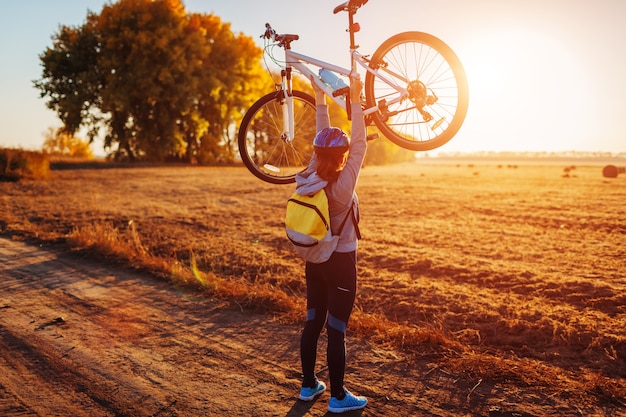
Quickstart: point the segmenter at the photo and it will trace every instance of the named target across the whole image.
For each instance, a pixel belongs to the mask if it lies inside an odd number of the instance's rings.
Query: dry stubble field
[[[365,167],[358,186],[362,216],[359,261],[360,284],[351,336],[396,349],[409,360],[427,361],[429,369],[469,380],[467,400],[481,384],[498,384],[532,392],[539,407],[571,402],[571,409],[582,415],[610,415],[626,412],[626,177],[603,179],[600,166],[578,166],[564,177],[564,165],[430,164],[420,164],[389,167]],[[294,322],[300,313],[285,312],[285,301],[271,296],[284,293],[301,307],[303,293],[302,262],[294,257],[284,236],[282,225],[285,200],[294,188],[263,183],[241,168],[201,168],[163,167],[54,171],[50,180],[0,184],[0,229],[7,235],[32,237],[86,247],[166,272],[191,267],[202,288],[219,297],[219,285],[211,284],[211,278],[237,285],[255,296],[228,295],[235,306],[267,312],[286,322]],[[123,247],[117,254],[111,246]],[[165,261],[155,268],[155,259]]]

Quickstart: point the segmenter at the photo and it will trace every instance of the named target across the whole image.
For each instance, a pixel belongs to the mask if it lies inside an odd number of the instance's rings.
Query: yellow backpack
[[[321,189],[313,195],[301,195],[296,192],[289,198],[287,205],[285,223],[287,236],[298,254],[306,260],[313,263],[323,263],[330,257],[336,248],[341,233],[348,217],[352,215],[354,221],[353,205],[342,222],[337,235],[333,235],[331,230],[328,200],[325,190]]]

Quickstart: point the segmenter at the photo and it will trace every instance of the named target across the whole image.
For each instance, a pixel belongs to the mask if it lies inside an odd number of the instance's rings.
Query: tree
[[[47,106],[56,112],[64,125],[64,129],[71,133],[77,131],[82,124],[93,126],[98,124],[100,120],[92,110],[101,104],[100,93],[102,86],[96,70],[99,48],[96,36],[91,25],[87,24],[77,29],[63,25],[54,37],[53,47],[47,49],[45,53],[40,56],[43,66],[42,78],[34,82],[35,86],[41,90],[41,97],[48,97]]]
[[[232,160],[234,155],[232,134],[233,126],[257,94],[261,78],[260,61],[261,51],[250,38],[232,33],[229,26],[213,15],[193,14],[187,15],[180,0],[121,0],[117,3],[105,5],[100,14],[89,13],[86,22],[80,27],[62,26],[53,39],[53,46],[40,55],[44,70],[41,79],[34,82],[49,107],[57,112],[68,133],[73,133],[81,127],[87,127],[90,141],[103,131],[105,145],[118,159],[162,161],[174,158],[190,161],[205,154],[212,155],[205,160]]]
[[[210,46],[200,69],[197,88],[200,99],[195,101],[184,119],[186,127],[188,160],[195,159],[202,163],[231,162],[235,159],[236,145],[236,128],[247,109],[264,91],[263,86],[267,85],[267,76],[260,65],[261,51],[250,38],[241,34],[235,36],[230,28],[230,24],[225,24],[217,17],[213,15],[194,14],[190,16],[189,28],[201,34],[206,44]]]
[[[55,129],[51,127],[44,133],[45,140],[42,149],[46,154],[56,156],[64,156],[80,158],[93,158],[93,153],[88,142],[80,139],[70,134],[64,128]]]

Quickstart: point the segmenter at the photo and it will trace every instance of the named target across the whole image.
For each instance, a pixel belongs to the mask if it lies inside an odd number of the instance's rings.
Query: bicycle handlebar
[[[270,39],[276,42],[279,42],[279,46],[283,46],[285,45],[288,49],[291,42],[299,39],[299,35],[293,34],[284,34],[280,35],[273,29],[269,23],[264,24],[266,28],[265,33],[260,36],[263,38]]]
[[[275,38],[277,35],[275,31],[268,22],[265,25],[266,30],[265,31],[261,36],[261,38],[263,38],[275,40]]]

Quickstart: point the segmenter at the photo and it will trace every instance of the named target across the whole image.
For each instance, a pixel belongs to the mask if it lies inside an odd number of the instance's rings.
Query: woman
[[[301,362],[304,377],[299,399],[306,401],[313,400],[325,391],[326,385],[315,376],[315,367],[318,337],[326,323],[328,337],[327,358],[330,380],[331,398],[327,407],[330,412],[337,413],[364,408],[367,403],[366,397],[356,396],[344,388],[344,380],[346,353],[345,348],[345,334],[349,318],[355,301],[357,277],[356,265],[358,206],[358,200],[355,189],[367,147],[365,122],[360,102],[362,84],[359,79],[352,79],[350,89],[352,124],[351,140],[341,129],[331,127],[324,93],[313,84],[316,98],[317,134],[314,140],[314,154],[308,169],[296,176],[298,194],[311,194],[324,187],[328,196],[332,230],[336,233],[349,210],[354,210],[354,216],[344,223],[336,250],[327,262],[316,264],[307,262],[305,268],[307,295],[307,308],[306,321],[301,338]]]

